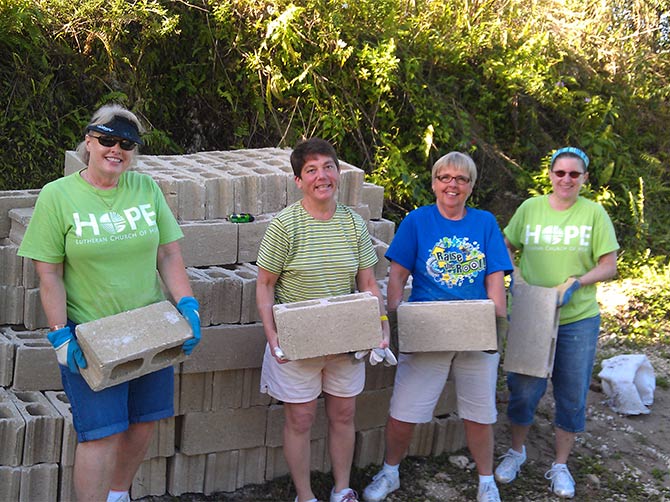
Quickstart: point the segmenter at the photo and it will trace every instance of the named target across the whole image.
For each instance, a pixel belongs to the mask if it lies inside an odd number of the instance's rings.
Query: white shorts
[[[338,397],[354,397],[362,392],[365,384],[365,365],[363,360],[356,360],[352,354],[339,354],[292,361],[280,365],[270,353],[269,346],[266,344],[261,376],[260,391],[266,393],[281,401],[291,403],[305,403],[314,400],[323,392]]]
[[[461,418],[482,424],[494,424],[497,418],[496,395],[497,370],[500,356],[479,351],[464,351],[462,352],[432,352],[405,354],[401,353],[399,357],[390,409],[390,415],[396,420],[412,423],[426,423],[432,420],[434,410],[452,368],[455,386],[458,413]]]

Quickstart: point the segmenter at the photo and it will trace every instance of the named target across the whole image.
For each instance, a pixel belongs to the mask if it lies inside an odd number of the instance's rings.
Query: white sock
[[[511,450],[515,455],[520,456],[524,456],[526,453],[525,445],[522,445],[522,451],[520,452],[517,451],[513,448],[511,448]]]
[[[483,476],[485,475],[479,475],[479,484],[480,486],[487,483],[491,483],[494,482],[494,479],[493,475],[489,475]]]
[[[338,492],[335,492],[333,487],[332,491],[332,494],[336,496],[343,496],[350,491],[351,491],[351,488],[348,487]]]
[[[392,474],[399,475],[399,464],[395,465],[390,465],[385,462],[384,462],[383,466],[383,470],[388,473]]]
[[[108,502],[115,502],[119,500],[122,496],[128,495],[129,491],[118,491],[110,490],[108,494],[107,501]]]

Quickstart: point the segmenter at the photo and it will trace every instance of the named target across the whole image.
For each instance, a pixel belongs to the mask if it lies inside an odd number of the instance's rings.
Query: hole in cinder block
[[[253,273],[239,270],[237,272],[236,270],[236,275],[244,279],[257,279],[257,278]]]
[[[39,341],[24,343],[24,346],[30,348],[38,348],[49,347],[51,346],[46,340],[42,341],[37,340]]]
[[[143,359],[135,359],[121,364],[112,369],[110,376],[110,379],[113,380],[120,378],[131,373],[135,372],[142,367],[143,363]]]
[[[7,419],[12,418],[15,416],[11,412],[9,408],[10,407],[0,405],[0,419]]]
[[[152,359],[152,364],[159,364],[173,360],[177,357],[182,353],[182,349],[181,345],[164,350],[154,355]]]
[[[341,298],[330,298],[328,301],[328,303],[333,303],[346,302],[353,301],[351,300],[355,299],[347,295],[349,297]],[[358,299],[358,298],[354,298],[356,299]]]
[[[21,401],[25,403],[30,403],[35,402],[39,399],[37,397],[29,392],[14,392],[14,395]]]
[[[67,404],[70,404],[69,399],[68,399],[66,394],[64,393],[61,393],[57,394],[56,398],[60,401]]]
[[[42,339],[46,340],[46,339],[43,335],[36,333],[16,333],[17,338],[21,339],[22,340],[36,340]]]
[[[26,406],[26,411],[32,416],[45,416],[49,414],[47,409],[44,405],[40,404],[30,404]]]

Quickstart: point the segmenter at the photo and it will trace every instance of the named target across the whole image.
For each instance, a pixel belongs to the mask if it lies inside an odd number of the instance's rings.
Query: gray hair
[[[434,164],[432,168],[432,179],[435,180],[437,175],[442,169],[450,166],[456,169],[456,170],[466,172],[471,181],[471,185],[474,186],[477,178],[477,169],[475,164],[471,157],[467,154],[455,151],[452,151],[438,159]]]

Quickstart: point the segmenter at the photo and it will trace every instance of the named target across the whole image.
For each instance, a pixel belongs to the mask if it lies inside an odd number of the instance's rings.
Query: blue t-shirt
[[[499,227],[493,215],[486,211],[467,207],[465,217],[460,220],[449,220],[441,215],[436,204],[419,208],[409,213],[401,223],[393,240],[385,255],[389,259],[409,270],[412,276],[412,292],[408,301],[473,300],[488,298],[485,285],[485,276],[500,271],[511,272],[512,265]]]

